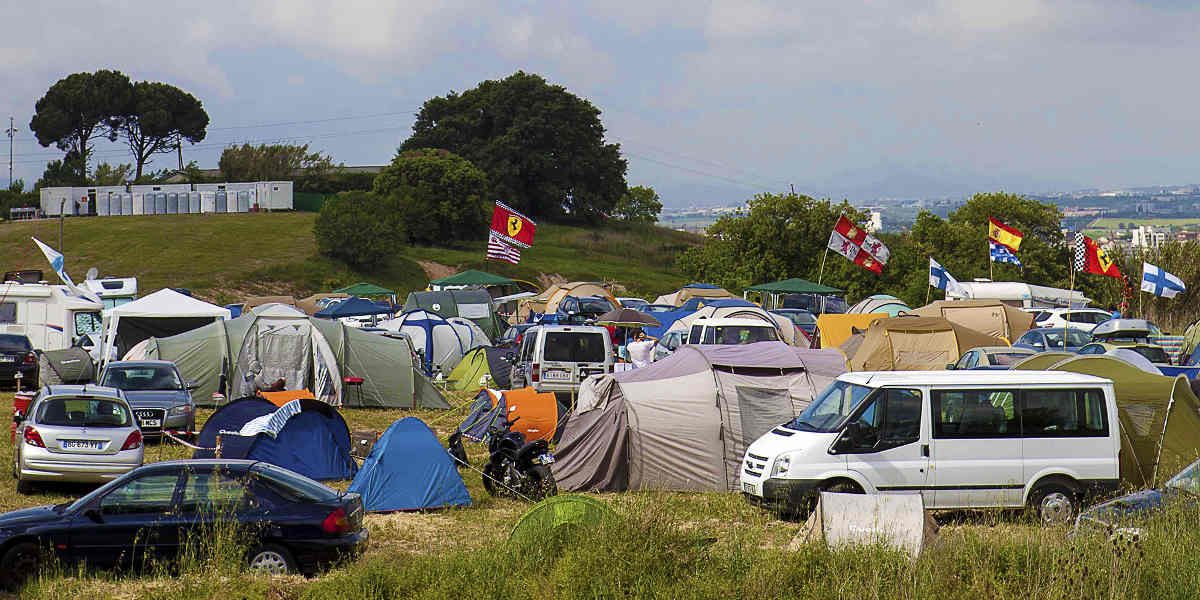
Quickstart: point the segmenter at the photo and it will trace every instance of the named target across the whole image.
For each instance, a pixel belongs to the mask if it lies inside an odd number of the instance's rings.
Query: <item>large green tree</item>
[[[115,118],[129,113],[133,104],[133,86],[128,77],[118,71],[100,70],[93,73],[76,73],[61,79],[49,88],[43,97],[37,101],[35,115],[31,118],[30,129],[42,146],[47,147],[52,144],[69,155],[73,153],[79,159],[62,162],[76,169],[76,180],[86,180],[88,161],[94,139],[104,136],[116,141]]]
[[[416,244],[446,246],[467,240],[480,240],[486,235],[490,214],[486,175],[464,158],[445,150],[424,149],[401,152],[374,180],[374,192],[379,195],[392,198],[406,227],[408,242]]]
[[[290,180],[300,177],[308,177],[335,169],[332,158],[319,152],[309,152],[309,145],[244,145],[225,148],[217,165],[226,181],[259,181]]]
[[[193,144],[205,139],[209,118],[200,101],[192,95],[172,85],[156,82],[143,82],[133,85],[133,100],[127,113],[117,116],[113,122],[116,132],[127,144],[134,156],[136,168],[135,179],[142,179],[144,166],[150,161],[152,154],[171,152],[185,140]]]
[[[641,186],[634,186],[628,188],[618,201],[613,211],[613,216],[622,221],[635,224],[652,224],[656,222],[662,209],[662,204],[659,196],[651,187]]]
[[[502,80],[481,82],[477,87],[460,94],[452,92],[425,102],[415,121],[412,135],[401,145],[401,152],[423,148],[442,148],[464,157],[486,172],[493,197],[532,217],[569,217],[595,221],[610,213],[626,189],[626,161],[621,158],[618,144],[606,144],[599,110],[588,101],[536,75],[518,72]]]

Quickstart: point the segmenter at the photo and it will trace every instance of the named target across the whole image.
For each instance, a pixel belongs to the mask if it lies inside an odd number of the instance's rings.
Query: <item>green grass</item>
[[[68,271],[77,282],[94,265],[106,276],[137,276],[142,295],[164,287],[189,287],[197,296],[224,304],[251,295],[291,294],[299,297],[330,290],[359,281],[369,281],[397,290],[402,301],[409,291],[424,289],[430,279],[416,261],[432,261],[457,269],[478,268],[536,282],[544,275],[560,275],[570,280],[603,280],[615,282],[634,292],[648,294],[668,293],[685,283],[674,267],[675,257],[687,246],[698,243],[699,237],[656,227],[587,229],[549,224],[539,225],[535,247],[523,251],[522,263],[516,266],[484,260],[486,232],[481,231],[480,241],[455,249],[410,247],[380,270],[363,272],[317,254],[311,228],[316,217],[314,213],[262,213],[215,215],[172,215],[65,219],[62,250],[66,256]],[[44,258],[29,238],[33,235],[52,246],[59,246],[57,219],[0,223],[0,251],[6,256],[5,269],[38,268],[54,279]]]
[[[1119,223],[1134,224],[1135,226],[1142,225],[1149,225],[1162,227],[1171,226],[1178,227],[1195,226],[1194,228],[1200,229],[1200,218],[1195,217],[1175,218],[1140,218],[1136,219],[1132,218],[1106,217],[1097,219],[1091,222],[1088,227],[1092,229],[1105,231],[1117,229]]]

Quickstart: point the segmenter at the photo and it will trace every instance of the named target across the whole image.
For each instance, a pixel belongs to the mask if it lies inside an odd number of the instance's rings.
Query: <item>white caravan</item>
[[[10,281],[0,284],[0,333],[26,335],[35,349],[44,351],[64,349],[81,342],[84,348],[99,339],[102,326],[102,304],[67,293],[65,286],[40,283],[19,283]],[[90,340],[80,340],[84,336],[90,336]]]
[[[1068,523],[1087,492],[1116,490],[1119,485],[1119,425],[1113,385],[1109,379],[1067,372],[1033,371],[936,371],[932,372],[860,372],[843,374],[796,418],[771,430],[748,447],[740,473],[741,489],[750,501],[786,513],[805,512],[820,491],[859,493],[921,493],[926,507],[939,509],[1031,507],[1044,522]]]
[[[137,279],[133,277],[126,278],[113,278],[87,279],[80,283],[82,288],[94,294],[100,298],[105,309],[111,308],[131,302],[137,298]]]

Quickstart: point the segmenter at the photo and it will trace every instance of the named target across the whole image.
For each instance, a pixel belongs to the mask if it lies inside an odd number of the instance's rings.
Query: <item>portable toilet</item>
[[[246,190],[237,191],[237,197],[236,212],[242,213],[249,212],[250,206],[250,192]]]
[[[197,214],[201,212],[201,192],[190,192],[188,195],[189,202],[188,203],[188,213]]]
[[[97,216],[109,216],[110,206],[110,193],[102,193],[98,192],[96,196],[96,212]]]
[[[175,192],[167,193],[166,206],[166,214],[179,214],[179,193]]]
[[[228,203],[227,192],[224,190],[219,190],[215,192],[215,197],[214,212],[219,213],[224,213],[228,212]]]

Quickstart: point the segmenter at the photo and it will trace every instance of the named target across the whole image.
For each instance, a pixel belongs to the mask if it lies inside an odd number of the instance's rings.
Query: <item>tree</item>
[[[627,189],[618,201],[613,211],[614,216],[625,222],[650,225],[656,222],[662,209],[662,204],[658,195],[651,187],[635,186]]]
[[[492,196],[533,218],[566,216],[595,222],[612,210],[626,189],[626,162],[621,158],[618,144],[606,144],[599,110],[586,100],[568,92],[563,86],[550,85],[539,75],[518,72],[502,80],[481,82],[477,87],[461,94],[452,93],[426,101],[414,122],[412,135],[402,143],[401,152],[423,148],[441,148],[462,156],[487,173]]]
[[[133,85],[133,99],[129,112],[116,117],[113,124],[118,135],[125,140],[134,156],[136,166],[135,179],[141,179],[144,167],[154,153],[172,152],[184,139],[194,144],[204,139],[209,118],[200,101],[190,94],[174,86],[164,83],[143,81]]]
[[[346,192],[329,199],[324,204],[314,224],[314,236],[320,253],[361,269],[373,269],[382,266],[402,248],[405,227],[398,210],[391,199],[369,192]]]
[[[309,153],[309,145],[263,145],[253,146],[246,144],[227,148],[222,153],[218,165],[223,177],[228,181],[258,181],[291,180],[298,177],[309,177],[335,168],[331,158],[318,152]]]
[[[125,184],[129,182],[129,177],[134,168],[129,164],[121,164],[114,166],[106,162],[101,162],[97,166],[93,175],[89,181],[90,184],[100,186],[116,186]]]
[[[45,168],[42,177],[35,184],[35,189],[50,187],[81,186],[87,184],[86,173],[81,157],[72,150],[67,152],[63,159],[49,162]]]
[[[446,246],[465,240],[478,240],[485,234],[490,217],[486,175],[464,158],[444,150],[425,149],[402,152],[374,179],[374,190],[376,194],[393,198],[406,227],[408,242],[416,244]]]
[[[133,87],[128,77],[118,71],[100,70],[93,73],[75,73],[56,82],[36,104],[36,110],[29,127],[43,147],[54,145],[63,151],[76,156],[77,160],[63,161],[59,168],[66,166],[76,169],[75,181],[85,181],[87,174],[87,167],[93,139],[103,136],[115,141],[116,133],[113,128],[115,117],[129,113],[133,103]]]

